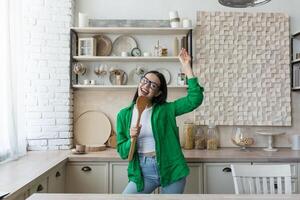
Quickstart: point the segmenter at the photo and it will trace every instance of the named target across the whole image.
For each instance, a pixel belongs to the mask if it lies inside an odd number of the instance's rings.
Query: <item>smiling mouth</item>
[[[140,88],[140,90],[143,96],[145,96],[149,94],[149,91],[142,88]]]

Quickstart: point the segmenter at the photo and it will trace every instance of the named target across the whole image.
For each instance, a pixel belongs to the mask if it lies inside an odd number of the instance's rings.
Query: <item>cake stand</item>
[[[263,150],[268,151],[273,151],[271,152],[278,151],[278,149],[274,148],[273,147],[273,137],[276,136],[285,134],[285,132],[276,131],[260,130],[261,131],[256,131],[256,133],[261,135],[268,136],[268,147],[263,149]]]

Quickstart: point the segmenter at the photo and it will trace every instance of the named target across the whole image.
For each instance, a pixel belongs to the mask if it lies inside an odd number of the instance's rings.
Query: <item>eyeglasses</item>
[[[160,86],[155,82],[151,81],[147,78],[144,76],[143,76],[140,81],[140,84],[145,85],[146,84],[150,84],[150,88],[153,90],[158,90]]]

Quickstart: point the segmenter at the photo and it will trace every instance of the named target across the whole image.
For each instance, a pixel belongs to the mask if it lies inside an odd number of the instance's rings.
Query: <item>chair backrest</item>
[[[290,165],[236,165],[232,164],[231,166],[233,179],[234,182],[235,192],[237,194],[291,194],[291,169]]]

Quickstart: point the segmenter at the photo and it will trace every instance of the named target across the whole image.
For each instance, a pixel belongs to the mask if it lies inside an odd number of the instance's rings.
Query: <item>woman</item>
[[[129,152],[131,141],[133,137],[137,137],[137,143],[133,158],[129,163],[128,168],[128,174],[129,182],[123,192],[124,194],[145,193],[152,193],[157,187],[161,186],[161,193],[168,194],[183,193],[186,179],[189,173],[189,169],[187,165],[181,149],[179,138],[178,128],[176,124],[176,117],[191,111],[198,107],[202,103],[203,97],[203,88],[199,86],[197,78],[194,75],[190,63],[191,58],[185,49],[182,49],[179,55],[183,72],[187,75],[188,81],[188,95],[172,102],[166,102],[167,96],[167,85],[164,76],[160,73],[156,71],[147,72],[141,79],[133,100],[133,102],[130,106],[123,109],[117,114],[117,150],[122,159],[127,159]],[[135,127],[137,116],[137,110],[135,103],[138,96],[147,96],[151,101],[151,105],[148,105],[142,114],[139,127]]]

